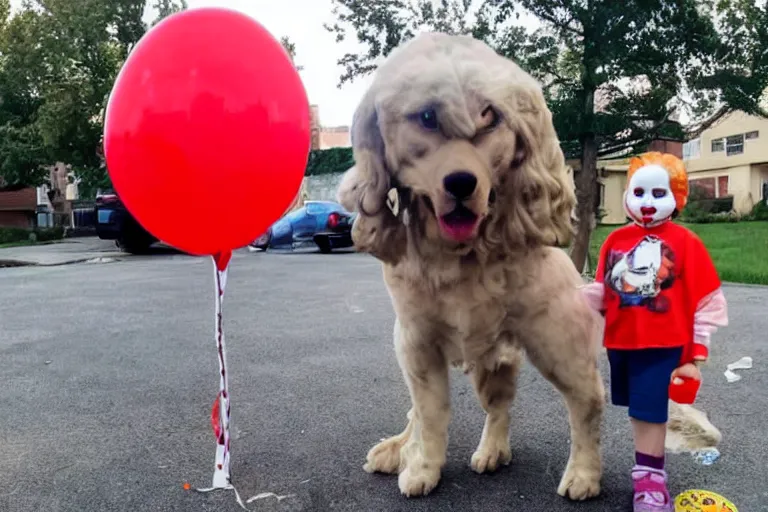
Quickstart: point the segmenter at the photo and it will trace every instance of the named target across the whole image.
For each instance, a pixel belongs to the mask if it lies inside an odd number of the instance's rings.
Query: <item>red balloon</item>
[[[262,25],[244,14],[221,8],[199,8],[171,15],[149,31],[135,46],[117,77],[106,109],[104,143],[107,168],[117,193],[136,220],[158,239],[190,254],[211,255],[240,248],[252,242],[283,214],[297,194],[304,175],[310,146],[310,111],[307,95],[296,69],[284,48]]]

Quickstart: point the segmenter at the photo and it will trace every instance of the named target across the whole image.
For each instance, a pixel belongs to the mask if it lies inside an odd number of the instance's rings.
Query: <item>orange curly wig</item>
[[[641,155],[630,160],[627,176],[627,184],[630,181],[634,173],[639,169],[645,166],[652,165],[656,165],[660,166],[666,170],[669,176],[671,190],[675,199],[677,211],[681,212],[687,203],[689,191],[689,185],[686,170],[683,161],[679,158],[671,154],[663,154],[659,152],[649,152]]]

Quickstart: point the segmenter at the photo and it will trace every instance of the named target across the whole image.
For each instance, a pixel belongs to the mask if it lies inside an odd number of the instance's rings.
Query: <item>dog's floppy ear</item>
[[[373,89],[370,89],[363,98],[354,115],[351,131],[351,139],[355,161],[355,165],[345,173],[337,191],[337,199],[347,209],[358,213],[352,232],[353,240],[358,251],[367,252],[387,263],[396,264],[404,251],[406,232],[401,216],[387,205],[387,196],[393,184],[385,160],[385,143],[380,130]]]
[[[510,110],[514,113],[516,138],[515,145],[516,152],[506,183],[506,207],[509,211],[505,213],[506,243],[515,244],[567,246],[573,237],[572,215],[575,204],[575,195],[558,137],[553,125],[551,112],[548,108],[541,90],[532,84],[531,86],[519,87],[508,98]]]

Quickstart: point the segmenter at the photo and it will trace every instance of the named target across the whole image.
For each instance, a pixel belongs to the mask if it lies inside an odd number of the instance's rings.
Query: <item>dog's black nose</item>
[[[477,178],[471,173],[464,171],[460,171],[449,174],[443,180],[445,190],[457,200],[462,200],[471,196],[475,189],[477,184]]]

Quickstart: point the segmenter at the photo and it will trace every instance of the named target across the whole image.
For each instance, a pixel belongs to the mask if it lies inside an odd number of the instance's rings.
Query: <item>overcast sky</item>
[[[190,8],[211,6],[232,8],[252,16],[268,29],[277,38],[287,36],[296,46],[296,63],[305,68],[300,72],[311,103],[320,105],[321,123],[325,126],[348,125],[351,121],[353,112],[369,82],[369,77],[357,79],[354,83],[345,85],[342,89],[337,88],[338,79],[342,71],[335,62],[347,51],[355,51],[358,47],[356,42],[336,43],[334,37],[323,28],[323,22],[332,21],[331,10],[331,0],[187,0]],[[23,0],[11,0],[11,5],[15,8],[19,8]],[[154,19],[153,13],[147,13],[147,19]]]
[[[323,23],[331,20],[331,0],[187,0],[190,8],[209,6],[229,7],[243,12],[253,17],[266,27],[276,38],[287,36],[296,46],[296,64],[303,66],[301,75],[311,103],[319,105],[321,122],[325,126],[348,125],[351,121],[353,112],[369,82],[369,77],[357,79],[354,83],[345,85],[342,89],[337,88],[338,79],[342,71],[335,62],[345,53],[357,49],[356,42],[336,43],[333,35],[323,28]]]

